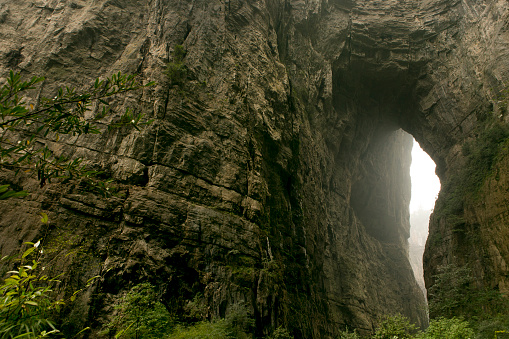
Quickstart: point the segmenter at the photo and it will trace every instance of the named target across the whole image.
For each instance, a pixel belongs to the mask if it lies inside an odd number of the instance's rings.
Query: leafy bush
[[[505,314],[500,314],[494,317],[483,320],[478,322],[474,324],[475,326],[476,338],[483,339],[492,339],[496,337],[501,338],[509,338],[509,314]]]
[[[202,293],[197,293],[193,298],[193,300],[188,302],[184,307],[184,318],[189,321],[193,322],[194,321],[199,321],[207,319],[208,307],[206,301]]]
[[[254,325],[254,320],[249,316],[248,311],[244,303],[240,302],[232,305],[230,312],[227,314],[225,319],[227,327],[229,328],[232,335],[236,338],[248,338],[247,333],[252,332]]]
[[[44,274],[45,268],[41,263],[41,256],[43,252],[39,241],[35,243],[25,242],[29,246],[18,258],[14,258],[17,268],[7,272],[7,276],[0,286],[0,338],[40,338],[61,332],[57,329],[53,320],[56,316],[61,306],[65,305],[67,301],[57,298],[53,290],[59,282],[59,276],[53,278]],[[67,302],[73,302],[82,289],[74,292]],[[42,223],[48,223],[47,215],[42,213]],[[87,282],[86,288],[90,286],[97,276]],[[4,257],[2,261],[7,262],[10,257]],[[89,328],[87,327],[79,332],[76,336]]]
[[[474,320],[485,319],[496,316],[499,313],[505,313],[508,309],[508,303],[507,299],[503,297],[499,291],[479,288],[475,286],[471,271],[467,266],[459,267],[453,264],[450,264],[439,268],[433,285],[429,290],[429,310],[431,318],[440,317],[451,318],[455,316],[462,316],[468,319]]]
[[[195,339],[220,338],[233,338],[237,339],[248,338],[252,338],[251,332],[253,331],[254,321],[248,314],[248,310],[243,303],[238,303],[233,305],[230,311],[227,315],[225,319],[216,320],[211,322],[203,321],[186,326],[182,324],[176,326],[168,338],[172,339],[197,338]],[[287,337],[279,337],[278,338],[284,339]]]
[[[402,339],[413,338],[413,334],[417,332],[417,328],[413,323],[412,325],[408,319],[400,314],[392,316],[387,316],[382,319],[373,337],[375,339],[391,339],[395,338]]]
[[[438,268],[438,274],[434,276],[435,282],[429,290],[429,309],[430,317],[432,318],[440,316],[450,318],[464,311],[463,307],[468,307],[468,299],[466,291],[472,282],[470,271],[467,267],[460,267],[451,264]]]
[[[270,339],[293,339],[293,337],[286,328],[278,327],[273,333],[272,335],[267,338]]]
[[[59,332],[51,319],[55,312],[64,303],[63,300],[56,300],[52,294],[52,288],[59,281],[55,278],[50,278],[43,274],[44,268],[41,268],[38,259],[29,260],[38,249],[40,242],[34,243],[25,243],[31,246],[22,253],[21,257],[15,260],[19,262],[17,269],[12,271],[7,272],[8,275],[0,286],[0,337],[5,338],[21,337],[26,338],[35,338],[48,336],[50,334]]]
[[[166,308],[159,300],[159,298],[152,285],[148,283],[138,284],[123,297],[119,305],[116,306],[117,314],[107,326],[110,330],[116,331],[115,337],[119,338],[156,339],[163,338],[170,333],[174,323],[172,318]]]
[[[348,329],[348,327],[346,330],[342,331],[339,333],[339,337],[336,338],[339,339],[361,339],[361,338],[355,329],[352,333]]]
[[[168,338],[171,339],[209,339],[232,338],[237,338],[231,334],[230,329],[225,319],[217,321],[213,322],[203,321],[187,327],[179,325],[180,326],[176,326],[174,330]]]
[[[416,338],[420,339],[472,339],[476,337],[469,323],[461,318],[454,317],[449,319],[445,318],[440,318],[432,320],[427,330]]]
[[[254,320],[249,317],[247,310],[243,303],[234,304],[225,319],[216,320],[211,322],[207,321],[200,321],[192,324],[178,323],[170,314],[163,304],[159,301],[159,297],[152,285],[148,283],[143,283],[135,286],[126,294],[115,308],[117,312],[111,322],[107,324],[107,330],[102,333],[115,332],[115,338],[158,339],[167,338],[175,339],[188,338],[237,338],[252,338],[249,334],[253,330]],[[198,307],[199,317],[203,317],[202,305],[197,305],[202,295],[197,295],[190,304],[192,308]]]

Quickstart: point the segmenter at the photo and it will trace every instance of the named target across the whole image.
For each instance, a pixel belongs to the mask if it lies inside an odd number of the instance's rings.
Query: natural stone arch
[[[406,139],[396,132],[400,127],[414,136],[437,164],[439,177],[445,182],[463,162],[459,150],[489,106],[489,102],[507,75],[504,23],[508,22],[505,0],[472,1],[302,1],[180,0],[158,1],[106,1],[48,4],[42,7],[8,0],[2,8],[1,72],[14,65],[27,74],[45,74],[63,84],[85,86],[98,75],[115,71],[140,72],[142,78],[158,81],[159,86],[124,102],[156,118],[156,122],[140,133],[109,134],[100,139],[63,140],[54,148],[89,157],[127,185],[130,193],[123,199],[107,202],[54,185],[42,189],[25,205],[2,204],[2,239],[26,240],[40,233],[36,213],[43,207],[61,232],[74,235],[86,247],[86,260],[61,264],[79,277],[104,273],[104,279],[92,292],[102,298],[83,298],[70,317],[76,323],[105,318],[113,300],[133,283],[148,279],[162,288],[168,307],[180,311],[200,291],[212,317],[224,316],[235,302],[244,302],[257,322],[257,334],[266,334],[280,325],[289,327],[299,337],[328,337],[347,325],[367,332],[373,329],[380,314],[397,310],[424,324],[424,311],[411,303],[423,303],[408,263],[404,261],[409,192],[400,181],[407,163],[392,160],[405,158]],[[190,76],[184,90],[170,87],[163,71],[176,44],[184,44]],[[430,246],[427,275],[432,276],[434,267],[458,254],[453,240],[435,251]],[[28,221],[22,234],[13,225],[19,216]],[[452,236],[444,220],[432,231]],[[55,84],[46,83],[41,93],[50,93]],[[2,251],[13,251],[14,243],[2,244]],[[501,265],[494,270],[496,279],[503,279]],[[236,266],[253,269],[239,276]],[[379,189],[369,192],[375,179]],[[385,192],[390,199],[383,199],[378,193]],[[382,219],[383,227],[372,219]],[[388,224],[395,226],[386,234]]]

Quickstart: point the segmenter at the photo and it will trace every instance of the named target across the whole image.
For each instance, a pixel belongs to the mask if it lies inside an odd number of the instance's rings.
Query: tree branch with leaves
[[[26,97],[31,91],[36,89],[36,85],[45,79],[41,77],[33,77],[29,80],[23,80],[20,74],[10,71],[0,90],[0,168],[10,169],[19,172],[36,173],[41,187],[54,178],[60,178],[65,182],[73,179],[82,178],[104,195],[109,195],[108,189],[103,189],[104,183],[94,179],[98,172],[89,170],[82,163],[84,159],[70,159],[60,156],[55,156],[44,141],[59,141],[61,135],[75,136],[101,133],[100,125],[103,118],[116,114],[109,101],[112,97],[154,85],[154,81],[142,84],[137,81],[135,75],[126,75],[119,72],[105,79],[96,79],[90,90],[81,92],[71,87],[60,87],[53,98],[41,98],[36,105],[27,103]],[[144,113],[135,113],[128,107],[116,122],[107,124],[109,130],[126,126],[130,126],[137,130],[142,126],[149,124],[153,121],[145,119]],[[6,194],[4,184],[0,189],[4,191],[0,198]],[[18,196],[27,195],[19,192]]]

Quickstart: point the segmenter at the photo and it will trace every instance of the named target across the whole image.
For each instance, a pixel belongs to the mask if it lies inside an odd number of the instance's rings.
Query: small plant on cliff
[[[11,70],[0,90],[0,168],[9,169],[18,172],[32,173],[37,176],[41,186],[55,178],[61,178],[64,182],[73,179],[80,178],[103,194],[108,194],[108,187],[100,180],[95,179],[98,173],[87,169],[82,163],[82,159],[68,159],[63,156],[55,155],[48,146],[48,142],[58,142],[61,135],[101,134],[100,121],[113,112],[108,101],[113,96],[153,85],[153,82],[142,85],[137,82],[134,75],[124,75],[119,72],[103,80],[97,79],[90,90],[81,92],[69,87],[59,88],[53,98],[42,98],[37,102],[31,103],[24,97],[45,79],[41,77],[33,77],[29,80],[22,80],[21,75]],[[128,125],[138,129],[140,126],[152,122],[144,120],[143,114],[137,114],[127,109],[118,120],[108,124],[108,128],[117,128]],[[8,194],[15,194],[16,190],[8,190]]]
[[[168,77],[171,86],[177,85],[181,85],[187,77],[187,68],[184,63],[183,60],[186,55],[186,51],[182,45],[176,45],[172,54],[173,60],[166,65],[166,70],[165,72]]]

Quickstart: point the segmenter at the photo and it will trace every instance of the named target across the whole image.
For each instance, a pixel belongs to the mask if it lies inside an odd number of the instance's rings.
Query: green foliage
[[[466,154],[468,161],[468,165],[465,169],[465,181],[464,185],[472,191],[478,189],[484,180],[484,179],[490,172],[495,162],[501,146],[503,142],[505,142],[509,136],[509,128],[501,123],[494,123],[480,133],[479,137],[475,141],[466,143],[463,147],[462,151],[465,156]]]
[[[64,302],[63,300],[54,298],[53,291],[53,286],[58,283],[58,277],[51,278],[44,274],[44,267],[40,267],[40,263],[37,258],[31,260],[40,250],[39,248],[40,242],[34,243],[25,243],[31,246],[22,253],[20,257],[14,260],[18,262],[16,270],[7,272],[7,276],[0,287],[0,337],[5,338],[36,338],[45,337],[55,333],[59,332],[51,319],[54,314]],[[2,260],[6,260],[5,256]]]
[[[150,339],[163,338],[170,333],[174,323],[173,319],[163,304],[159,301],[159,297],[150,283],[141,283],[130,290],[116,307],[117,313],[107,327],[115,332],[115,338],[129,338]]]
[[[207,339],[236,338],[231,335],[229,327],[226,320],[222,319],[214,322],[203,321],[187,327],[179,325],[180,326],[176,326],[174,330],[168,338],[171,339]]]
[[[225,318],[213,321],[201,321],[190,324],[177,323],[161,302],[153,286],[147,283],[142,283],[131,289],[116,307],[117,313],[107,326],[108,330],[103,333],[114,332],[116,338],[137,338],[141,339],[168,338],[174,339],[179,338],[252,338],[249,334],[253,329],[254,321],[248,314],[247,309],[242,303],[234,304]],[[192,318],[204,318],[202,301],[202,296],[198,294],[187,307],[197,312]],[[286,337],[278,337],[283,339]]]
[[[491,317],[474,323],[473,327],[476,333],[476,338],[482,339],[503,338],[509,338],[509,314],[505,313],[506,314],[500,314],[494,317]]]
[[[252,332],[254,325],[254,320],[248,315],[248,311],[246,307],[243,303],[235,303],[231,308],[225,319],[228,328],[229,328],[231,335],[235,338],[250,338],[247,334]]]
[[[339,336],[337,339],[361,339],[360,335],[358,334],[356,330],[355,330],[352,332],[349,331],[347,327],[347,329],[343,331],[340,331]]]
[[[467,266],[461,267],[451,264],[439,268],[439,273],[434,277],[435,281],[433,285],[429,290],[429,310],[431,318],[440,317],[452,318],[456,316],[462,316],[475,321],[489,318],[508,310],[507,300],[496,290],[483,289],[475,286],[471,271]]]
[[[463,307],[468,307],[468,299],[465,292],[469,289],[472,282],[470,271],[467,267],[460,267],[451,264],[438,268],[438,274],[434,276],[434,284],[429,290],[429,310],[431,318],[441,316],[450,318],[463,312]]]
[[[233,338],[237,339],[248,338],[253,338],[249,333],[253,332],[254,321],[248,314],[247,309],[243,303],[237,303],[232,306],[225,319],[216,320],[211,322],[207,321],[201,321],[187,326],[183,324],[176,325],[168,338],[172,339],[197,338],[195,339],[218,338]],[[282,339],[286,337],[279,337]]]
[[[42,264],[41,258],[44,252],[39,241],[35,243],[25,242],[29,247],[17,257],[7,257],[1,258],[5,265],[15,264],[16,269],[7,272],[5,278],[0,286],[0,338],[41,338],[60,333],[53,320],[62,306],[75,300],[78,294],[91,285],[98,276],[89,279],[85,287],[76,291],[65,300],[57,297],[54,290],[60,282],[61,275],[52,278],[44,273],[48,271]],[[40,213],[42,223],[48,223],[48,216],[44,213]],[[88,327],[80,331],[77,335],[88,329]]]
[[[183,316],[187,318],[191,321],[204,320],[207,318],[208,308],[203,296],[201,293],[197,293],[193,298],[193,300],[188,302],[184,307],[185,315]]]
[[[176,45],[172,54],[174,60],[170,62],[167,65],[165,72],[168,77],[171,86],[176,85],[181,85],[187,77],[188,70],[183,61],[186,54],[185,48],[181,45]]]
[[[352,332],[346,330],[339,333],[338,339],[358,339],[365,338],[378,339],[382,338],[391,339],[470,339],[483,339],[504,338],[509,337],[509,317],[506,313],[478,322],[473,318],[466,320],[461,317],[454,317],[450,318],[438,317],[431,320],[428,328],[423,332],[419,332],[415,325],[410,324],[409,320],[401,315],[393,316],[388,316],[381,322],[374,335],[366,337],[361,337],[356,331]]]
[[[19,197],[23,197],[29,194],[28,193],[27,191],[17,191],[10,189],[10,185],[0,185],[0,200],[4,200],[10,198]]]
[[[437,215],[447,217],[450,224],[455,227],[465,223],[462,214],[466,197],[474,198],[484,181],[490,174],[504,145],[509,139],[509,128],[501,123],[492,119],[488,119],[480,128],[478,136],[475,140],[465,143],[462,149],[462,153],[466,156],[466,163],[455,176],[451,177],[449,182],[444,183],[440,199],[447,199],[438,205],[440,208],[435,211]]]
[[[413,334],[417,331],[417,327],[413,324],[405,317],[401,315],[396,315],[392,316],[387,316],[382,319],[372,339],[391,339],[396,338],[400,339],[413,338]]]
[[[153,85],[153,81],[143,86],[137,82],[134,75],[124,75],[119,72],[103,80],[97,79],[91,89],[80,93],[74,88],[67,87],[58,89],[52,98],[42,98],[35,105],[27,103],[25,96],[36,89],[36,85],[45,79],[41,77],[33,77],[29,80],[23,80],[20,74],[10,71],[0,90],[0,145],[0,168],[4,168],[33,174],[37,176],[41,186],[55,178],[61,178],[65,182],[72,179],[81,178],[105,194],[109,192],[98,184],[103,182],[95,179],[97,172],[88,170],[82,163],[82,159],[71,160],[61,156],[55,156],[47,146],[46,141],[59,141],[61,135],[69,135],[74,136],[86,134],[96,134],[101,133],[100,124],[101,120],[113,112],[108,101],[113,96]],[[109,128],[118,128],[124,126],[131,126],[137,129],[141,126],[152,122],[144,119],[143,114],[136,114],[128,108],[116,123],[107,124]],[[6,193],[16,197],[16,192],[12,193]]]
[[[253,330],[254,320],[248,315],[246,307],[241,303],[233,305],[225,319],[213,321],[201,321],[190,324],[177,323],[165,307],[159,300],[159,297],[155,291],[153,286],[147,283],[141,283],[130,290],[116,307],[117,313],[107,326],[108,330],[104,334],[114,332],[116,338],[158,339],[164,338],[252,338],[249,334]],[[201,295],[197,295],[187,307],[196,311],[195,318],[204,317],[201,301]]]
[[[278,327],[273,333],[271,336],[267,337],[269,339],[292,339],[294,338],[289,332],[287,329],[280,327]]]
[[[423,333],[417,336],[418,339],[471,339],[475,338],[475,334],[469,323],[461,318],[454,317],[449,319],[447,318],[438,318],[431,321],[429,326],[427,330]]]

